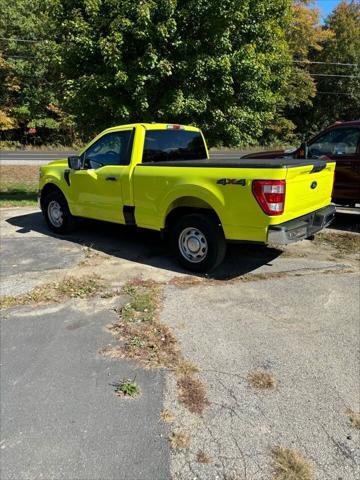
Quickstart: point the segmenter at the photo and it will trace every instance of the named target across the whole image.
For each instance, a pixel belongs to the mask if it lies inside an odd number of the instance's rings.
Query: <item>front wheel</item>
[[[68,232],[73,227],[74,219],[70,212],[65,198],[61,192],[56,191],[47,195],[44,200],[43,205],[43,213],[48,226],[51,230],[57,233],[62,234]]]
[[[210,215],[202,214],[188,214],[179,219],[173,228],[171,233],[172,241],[172,246],[181,265],[187,269],[196,272],[204,272],[213,270],[221,263],[224,258],[226,251],[226,241],[222,230],[219,224]]]

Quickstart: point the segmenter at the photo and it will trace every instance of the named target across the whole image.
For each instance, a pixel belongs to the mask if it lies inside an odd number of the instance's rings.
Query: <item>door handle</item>
[[[118,179],[118,177],[112,176],[108,176],[110,177],[106,177],[105,180],[108,181],[117,181]]]

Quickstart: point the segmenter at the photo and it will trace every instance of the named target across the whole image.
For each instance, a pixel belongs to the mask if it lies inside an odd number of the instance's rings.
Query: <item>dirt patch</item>
[[[47,303],[60,303],[65,300],[71,298],[79,298],[84,299],[107,293],[106,289],[101,278],[93,275],[94,276],[86,276],[78,278],[71,277],[67,277],[58,282],[52,282],[35,288],[28,293],[16,296],[4,296],[0,298],[0,309],[3,309],[21,305],[29,305]]]
[[[347,409],[346,414],[349,418],[351,425],[355,428],[360,430],[360,412],[355,412],[351,409]]]
[[[315,476],[313,467],[298,451],[282,447],[274,447],[271,452],[272,458],[272,465],[274,472],[271,480],[315,480]]]
[[[320,245],[329,246],[334,248],[341,254],[347,255],[348,254],[355,254],[360,252],[360,235],[352,233],[337,233],[323,232],[316,235],[314,241],[316,245]]]
[[[248,382],[250,386],[256,389],[261,389],[266,390],[275,389],[277,385],[277,381],[273,374],[270,373],[265,371],[255,371],[248,374]]]

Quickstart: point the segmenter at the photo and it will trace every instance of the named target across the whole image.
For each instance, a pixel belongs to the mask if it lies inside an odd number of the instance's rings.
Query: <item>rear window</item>
[[[193,160],[206,159],[207,157],[204,141],[200,132],[181,130],[150,130],[146,132],[143,156],[143,163],[168,161],[175,160]]]

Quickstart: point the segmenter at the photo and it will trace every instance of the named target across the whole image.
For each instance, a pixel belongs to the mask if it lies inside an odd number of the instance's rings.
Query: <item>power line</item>
[[[311,76],[326,77],[340,77],[345,78],[360,79],[360,76],[345,75],[337,74],[310,74]]]
[[[319,94],[334,95],[338,96],[339,95],[350,96],[354,95],[350,93],[338,92],[330,92],[322,91],[318,91],[317,90],[316,95]]]
[[[315,64],[331,65],[348,66],[353,66],[357,67],[360,65],[356,63],[349,63],[331,62],[312,61],[304,60],[302,61],[298,60],[293,60],[293,63]]]

